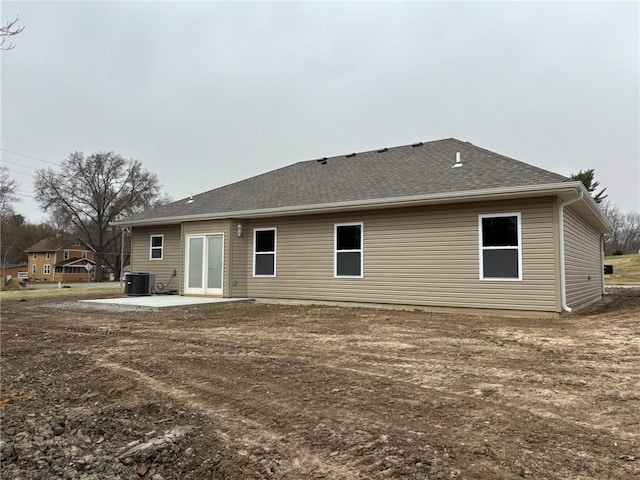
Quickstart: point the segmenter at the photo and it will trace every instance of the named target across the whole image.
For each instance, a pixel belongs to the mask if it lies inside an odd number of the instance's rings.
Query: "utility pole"
[[[13,245],[10,245],[5,253],[3,260],[3,269],[6,269],[6,259],[8,254],[13,247]]]
[[[2,282],[4,283],[6,280],[6,259],[9,252],[13,247],[13,245],[10,245],[5,253],[3,260],[2,267]]]

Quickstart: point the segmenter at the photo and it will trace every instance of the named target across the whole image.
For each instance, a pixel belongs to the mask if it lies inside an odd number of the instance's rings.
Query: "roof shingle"
[[[50,252],[57,251],[71,244],[82,245],[86,247],[86,244],[77,239],[71,238],[49,238],[41,240],[27,249],[26,252]]]
[[[567,181],[565,177],[490,151],[456,139],[446,139],[428,142],[300,162],[193,196],[193,202],[187,203],[186,198],[127,218],[124,222],[131,222],[206,214],[217,215],[232,212],[394,198],[418,195],[429,195],[507,187],[519,187],[552,184]],[[456,152],[460,152],[463,167],[451,168],[456,161]]]

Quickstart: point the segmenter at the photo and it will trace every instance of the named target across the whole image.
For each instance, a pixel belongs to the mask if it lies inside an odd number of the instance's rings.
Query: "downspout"
[[[605,250],[605,245],[604,234],[602,234],[601,237],[601,265],[603,265],[603,268],[601,268],[601,287],[602,295],[606,295],[605,278],[604,272]]]
[[[579,196],[560,205],[559,210],[559,241],[560,243],[559,248],[560,274],[561,296],[561,301],[562,309],[570,313],[573,310],[566,304],[566,280],[564,246],[564,208],[573,204],[583,199],[584,195],[584,191],[580,189]]]
[[[121,289],[124,285],[124,255],[125,237],[125,233],[127,229],[126,227],[125,227],[121,229],[121,241],[120,264],[120,276],[119,280]]]

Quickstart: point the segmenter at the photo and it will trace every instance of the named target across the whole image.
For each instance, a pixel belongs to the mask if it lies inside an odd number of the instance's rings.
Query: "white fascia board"
[[[148,226],[207,220],[254,218],[325,213],[363,209],[406,207],[433,204],[446,204],[482,200],[484,201],[549,195],[575,192],[582,184],[578,182],[559,182],[561,183],[516,187],[503,187],[488,189],[400,197],[396,197],[296,206],[200,214],[153,218],[134,221],[125,221],[113,222],[112,225],[125,227],[130,226]]]
[[[589,210],[598,220],[603,226],[605,231],[602,233],[613,233],[614,227],[610,220],[606,216],[602,210],[598,205],[593,199],[588,191],[581,182],[578,182],[580,187],[584,190],[584,197],[582,203],[587,206]]]

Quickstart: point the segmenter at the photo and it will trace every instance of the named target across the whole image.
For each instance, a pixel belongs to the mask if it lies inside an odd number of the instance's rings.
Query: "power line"
[[[18,170],[14,170],[16,169],[12,167],[13,168],[8,168],[8,169],[10,172],[24,175],[34,178],[35,178],[35,175],[31,173],[23,172]]]
[[[0,148],[0,151],[6,152],[12,154],[36,160],[53,165],[60,167],[60,164],[22,153]],[[183,195],[189,195],[193,193],[193,190],[189,191],[173,190],[165,190],[165,192]],[[2,159],[3,162],[23,167],[23,166],[34,170],[38,170],[38,168],[9,161]],[[17,172],[27,175],[29,175],[23,172]],[[207,189],[202,188],[203,192]],[[25,143],[23,142],[16,142],[19,143]],[[4,136],[0,138],[5,138]]]
[[[29,194],[23,193],[15,193],[16,196],[23,197],[28,197],[34,199],[35,199],[35,197]]]
[[[2,148],[0,150],[4,152],[10,153],[16,155],[32,159],[57,166],[61,166],[60,164],[29,155]]]
[[[40,161],[46,163],[54,165],[60,167],[61,165],[54,162],[48,161],[40,158],[14,151],[0,148],[0,152],[1,151],[15,155]],[[39,170],[38,168],[29,165],[25,165],[21,163],[13,162],[2,158],[2,163],[5,163],[21,167],[29,168],[35,171]],[[179,196],[192,194],[192,190],[191,192],[176,190],[163,190],[167,193],[179,194]],[[10,168],[9,170],[16,173],[28,176],[35,178],[35,175]]]
[[[12,142],[35,148],[52,153],[60,155],[65,156],[66,154],[48,149],[43,147],[16,140],[12,139],[2,136],[0,136],[0,138]]]
[[[15,165],[20,167],[31,168],[29,169],[37,170],[37,168],[32,166],[14,162],[3,159],[2,162],[3,163],[7,163],[13,165]]]

